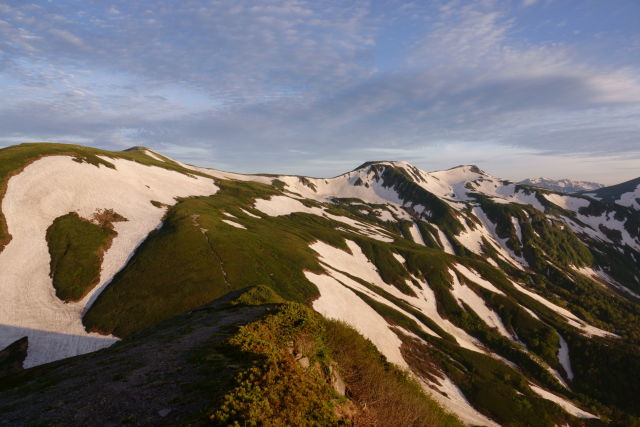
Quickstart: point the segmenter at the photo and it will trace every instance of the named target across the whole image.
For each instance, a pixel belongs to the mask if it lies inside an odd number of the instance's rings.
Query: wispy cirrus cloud
[[[481,159],[498,174],[515,173],[505,166],[504,154],[539,159],[530,165],[532,174],[558,156],[604,158],[611,155],[632,158],[640,151],[640,64],[629,59],[640,53],[631,43],[620,51],[616,43],[625,27],[620,19],[610,32],[589,37],[572,29],[573,36],[564,35],[566,7],[550,2],[439,1],[429,2],[364,1],[351,3],[324,1],[211,2],[191,0],[178,3],[162,1],[152,3],[63,1],[47,3],[7,2],[0,5],[0,93],[6,101],[0,108],[0,141],[13,142],[21,139],[62,140],[115,148],[142,143],[189,161],[243,171],[261,170],[329,175],[344,170],[344,162],[358,163],[377,153],[433,167],[438,158],[446,168],[451,147],[460,147],[458,164],[474,160],[468,147],[473,144],[486,153]],[[579,12],[592,19],[614,11],[605,9]],[[609,162],[622,178],[622,162]],[[631,2],[621,2],[631,12],[640,10]],[[577,14],[582,5],[576,1],[570,13]],[[589,21],[582,24],[585,32],[590,30]],[[634,36],[630,26],[623,35]]]

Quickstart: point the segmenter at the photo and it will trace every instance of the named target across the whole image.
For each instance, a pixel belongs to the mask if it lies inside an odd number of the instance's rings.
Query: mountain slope
[[[610,202],[614,202],[620,205],[631,207],[637,210],[640,210],[640,177],[632,180],[619,184],[599,189],[598,190],[589,192],[588,195],[601,200]]]
[[[4,196],[2,200],[2,217],[9,230],[3,236],[8,243],[0,255],[0,300],[10,302],[0,307],[0,327],[3,331],[0,346],[28,334],[30,338],[30,351],[25,364],[30,366],[96,349],[112,343],[114,339],[95,334],[86,334],[80,320],[82,313],[91,303],[95,295],[121,267],[135,248],[161,221],[164,211],[151,203],[173,204],[175,197],[215,193],[217,188],[211,179],[198,176],[174,164],[157,161],[140,152],[108,153],[82,147],[50,145],[27,145],[0,150],[5,179],[12,177],[4,186]],[[117,236],[104,254],[98,279],[78,302],[65,302],[50,292],[51,286],[49,251],[45,234],[56,219],[73,212],[81,218],[91,220],[104,209],[110,209],[127,220],[113,224]],[[68,345],[60,346],[61,333],[67,337]],[[17,169],[6,172],[8,164]]]
[[[143,424],[202,424],[211,420],[217,425],[227,425],[235,421],[247,425],[277,408],[271,418],[285,425],[308,424],[312,419],[322,425],[336,425],[341,422],[389,424],[387,406],[395,406],[394,422],[405,425],[425,422],[433,426],[461,426],[453,416],[447,415],[420,392],[420,388],[391,365],[384,365],[375,349],[354,331],[338,323],[325,321],[300,304],[281,304],[282,300],[266,288],[252,288],[231,293],[204,307],[167,321],[105,350],[30,369],[20,374],[4,378],[0,386],[0,405],[3,423],[85,425],[98,422],[102,425]],[[264,384],[269,379],[251,376],[258,368],[265,373],[278,373],[277,381]],[[364,383],[370,388],[385,387],[390,390],[371,396]],[[259,345],[266,337],[272,343],[267,354]],[[251,387],[251,400],[243,400],[246,387]],[[305,325],[293,327],[292,323],[305,320]],[[280,383],[288,389],[286,393],[279,392]],[[307,335],[314,332],[315,341],[310,342]]]
[[[31,237],[44,249],[32,260],[39,269],[39,281],[12,282],[11,301],[24,312],[35,312],[33,305],[18,296],[25,283],[49,296],[36,308],[68,319],[73,338],[62,328],[46,340],[48,347],[30,347],[45,328],[29,331],[21,324],[30,318],[7,314],[5,322],[22,328],[17,333],[2,331],[0,347],[28,334],[31,360],[81,353],[94,349],[76,344],[78,340],[99,339],[102,346],[110,344],[104,337],[130,337],[168,318],[202,306],[232,290],[265,284],[286,299],[307,304],[326,317],[345,321],[369,339],[389,361],[411,372],[429,394],[470,424],[585,425],[611,420],[628,425],[639,415],[636,403],[640,371],[640,314],[637,295],[640,291],[640,216],[636,209],[582,195],[571,196],[500,180],[471,165],[427,173],[403,162],[370,162],[335,178],[245,176],[180,164],[141,148],[134,152],[151,159],[149,165],[118,158],[119,153],[94,154],[99,161],[114,158],[115,174],[135,169],[138,178],[150,173],[166,175],[182,197],[176,201],[130,190],[128,198],[144,205],[145,233],[114,268],[107,261],[135,215],[113,198],[91,204],[81,216],[89,221],[96,209],[111,209],[129,221],[115,222],[113,244],[105,250],[100,282],[80,304],[56,300],[49,274],[50,260],[44,233],[55,219],[79,208],[51,209],[46,197],[32,198],[31,210],[40,212],[39,238],[17,234],[0,255],[0,262]],[[32,163],[42,171],[38,182],[51,181],[61,172],[45,158]],[[2,207],[13,235],[12,218],[19,217],[6,195]],[[82,169],[69,169],[73,174],[102,172],[107,167],[81,164]],[[75,191],[55,186],[56,199]],[[27,171],[29,167],[9,180],[9,189]],[[119,185],[136,189],[140,178]]]
[[[604,185],[598,183],[586,181],[580,181],[565,179],[554,180],[540,177],[541,178],[526,179],[518,182],[519,184],[539,187],[557,192],[570,194],[597,190],[604,187]]]

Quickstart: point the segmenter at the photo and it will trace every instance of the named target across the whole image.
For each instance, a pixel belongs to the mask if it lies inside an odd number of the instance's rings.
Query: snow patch
[[[352,290],[357,291],[366,295],[380,303],[390,307],[416,322],[424,332],[436,337],[440,337],[439,335],[425,325],[421,323],[421,321],[411,314],[391,302],[385,298],[342,273],[332,268],[326,264],[321,257],[321,261],[327,269],[327,273],[341,283]]]
[[[352,291],[338,282],[335,278],[328,275],[321,275],[306,271],[304,274],[309,281],[316,285],[320,293],[320,297],[313,302],[313,308],[325,317],[344,321],[373,342],[380,352],[391,362],[403,368],[409,368],[401,354],[400,349],[402,342],[383,318]]]
[[[454,264],[455,270],[462,274],[466,278],[478,285],[490,291],[501,295],[505,295],[503,292],[490,282],[484,279],[476,272],[472,270],[461,264]]]
[[[426,246],[417,224],[413,222],[410,228],[410,233],[412,238],[414,242],[423,246]]]
[[[68,156],[48,156],[34,162],[9,180],[2,207],[12,239],[0,255],[0,349],[26,334],[29,338],[29,352],[24,366],[29,367],[91,351],[111,345],[116,338],[86,332],[81,320],[82,315],[113,277],[125,264],[135,249],[161,222],[164,211],[151,204],[151,199],[169,205],[175,204],[175,197],[215,194],[217,188],[211,179],[192,176],[123,159],[108,159],[117,169],[77,162]],[[114,223],[114,230],[118,233],[109,249],[105,253],[98,285],[82,301],[65,303],[57,298],[51,281],[46,231],[56,218],[74,211],[84,218],[91,218],[96,209],[112,209],[129,221]]]
[[[392,222],[396,222],[396,220],[392,213],[389,210],[385,209],[375,209],[374,211],[380,220],[385,221]],[[368,213],[368,210],[363,213]]]
[[[483,228],[489,231],[485,237],[488,242],[493,245],[496,250],[504,260],[522,270],[524,266],[528,266],[528,263],[523,258],[516,255],[507,245],[508,238],[500,238],[497,233],[495,224],[489,219],[481,208],[477,207],[473,209],[474,215],[480,220],[483,225]],[[518,225],[518,231],[519,229],[519,223]]]
[[[245,214],[249,216],[257,219],[261,219],[261,217],[252,213],[245,209],[241,208],[239,209]]]
[[[590,201],[585,199],[570,196],[566,196],[557,194],[544,194],[545,199],[558,206],[564,209],[576,212],[579,208],[586,207],[590,205]]]
[[[386,230],[381,228],[368,225],[347,217],[334,215],[327,212],[322,207],[309,207],[305,205],[298,200],[287,196],[273,196],[269,199],[259,199],[255,200],[254,207],[258,210],[270,216],[279,216],[288,215],[294,213],[306,213],[320,216],[349,225],[354,228],[361,234],[385,242],[392,242],[394,239],[387,234]]]
[[[571,366],[569,351],[568,345],[564,338],[559,334],[558,334],[560,345],[558,352],[558,358],[568,377],[571,381],[574,377],[574,375]]]
[[[225,219],[223,219],[222,222],[223,222],[234,227],[242,229],[246,229],[247,228],[243,225],[233,221]]]
[[[507,331],[500,317],[486,305],[485,301],[469,287],[460,283],[454,271],[449,271],[453,278],[452,290],[451,293],[461,304],[464,303],[474,311],[489,327],[494,328],[502,335],[509,339],[514,340],[513,336]]]
[[[377,286],[396,297],[410,304],[432,320],[445,331],[453,336],[460,346],[478,352],[485,353],[480,343],[474,338],[448,320],[441,317],[437,310],[435,294],[428,285],[419,281],[421,288],[411,288],[417,293],[417,297],[410,296],[403,293],[394,286],[385,283],[380,276],[374,264],[372,264],[362,252],[359,246],[354,242],[347,240],[346,243],[352,254],[319,241],[309,247],[320,255],[320,261],[329,266],[335,270],[344,272]],[[419,323],[424,330],[424,326],[420,321]]]
[[[615,202],[621,205],[631,207],[635,209],[640,210],[640,185],[638,185],[634,191],[628,192],[621,194],[620,198]]]
[[[381,278],[375,265],[369,260],[356,243],[350,240],[346,240],[346,244],[351,254],[345,251],[334,247],[320,241],[314,243],[309,247],[320,255],[320,260],[326,263],[336,270],[346,272],[367,282],[386,288],[391,286],[386,284]]]
[[[150,150],[144,150],[144,153],[148,156],[156,160],[163,162],[165,162],[165,159],[161,158],[158,154]]]
[[[521,292],[529,296],[557,313],[561,316],[571,325],[582,331],[582,333],[588,336],[612,337],[618,337],[617,335],[603,330],[588,324],[580,319],[568,310],[557,305],[551,302],[539,295],[514,282],[512,282],[515,288]]]
[[[424,390],[439,403],[450,411],[454,413],[465,423],[469,425],[480,425],[490,427],[500,427],[498,424],[476,410],[469,402],[458,387],[445,375],[439,372],[438,382],[427,381],[422,379],[418,379]]]
[[[518,240],[522,243],[523,239],[522,235],[522,231],[520,223],[518,219],[514,217],[511,217],[511,220],[515,230]]]
[[[455,252],[453,247],[451,243],[443,231],[436,225],[433,226],[437,229],[438,234],[438,238],[444,251],[448,254],[455,255]]]
[[[633,238],[625,228],[625,223],[615,219],[615,212],[606,212],[599,216],[587,216],[580,214],[577,215],[578,219],[582,222],[589,225],[598,234],[600,239],[608,242],[612,241],[599,231],[601,225],[609,229],[619,231],[621,234],[623,244],[626,244],[635,250],[640,251],[640,241]]]
[[[567,412],[572,415],[579,418],[588,419],[597,419],[600,418],[590,413],[579,408],[574,404],[568,400],[564,398],[554,394],[542,388],[530,383],[529,385],[532,391],[537,394],[541,397],[545,399],[549,400],[557,404]]]
[[[406,263],[406,259],[401,255],[397,253],[393,252],[392,253],[392,254],[396,260],[402,264],[404,266]]]

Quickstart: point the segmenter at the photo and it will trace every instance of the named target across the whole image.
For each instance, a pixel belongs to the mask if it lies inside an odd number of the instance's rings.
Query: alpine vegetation
[[[557,426],[640,425],[640,180],[602,188],[571,182],[555,188],[542,181],[517,183],[497,178],[471,164],[429,173],[404,162],[374,161],[331,179],[289,175],[244,175],[187,165],[140,146],[120,153],[63,144],[24,144],[0,150],[0,403],[0,417],[10,424],[139,424],[439,426],[460,425]]]

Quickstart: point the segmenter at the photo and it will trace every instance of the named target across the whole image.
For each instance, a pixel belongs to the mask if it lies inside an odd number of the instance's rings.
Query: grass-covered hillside
[[[631,207],[583,196],[571,196],[499,180],[471,165],[430,173],[400,162],[371,162],[336,178],[241,176],[182,165],[141,148],[128,153],[87,151],[85,158],[114,166],[81,163],[77,173],[90,173],[106,182],[123,174],[138,175],[126,205],[117,205],[116,195],[99,199],[99,205],[51,213],[38,235],[19,234],[0,253],[0,281],[19,270],[2,270],[3,261],[29,242],[41,252],[44,275],[11,286],[59,296],[40,305],[50,312],[63,312],[73,321],[72,338],[3,329],[8,344],[25,335],[30,337],[31,353],[114,336],[124,341],[103,352],[73,360],[85,360],[134,347],[148,339],[168,343],[199,334],[197,322],[181,329],[173,327],[196,313],[231,313],[257,310],[258,314],[188,360],[230,373],[223,382],[205,386],[210,401],[197,413],[214,423],[251,425],[260,414],[268,414],[276,425],[302,425],[302,418],[321,424],[390,425],[388,407],[397,408],[402,425],[432,425],[451,422],[425,395],[470,425],[636,425],[640,419],[637,397],[640,392],[640,214]],[[26,314],[0,311],[7,319],[21,319],[25,327],[36,317],[35,310]],[[222,296],[255,285],[233,305]],[[131,418],[145,420],[163,408],[152,407]],[[171,197],[157,190],[181,181]],[[160,339],[158,327],[170,327],[173,335]],[[50,202],[45,198],[33,208],[46,212]],[[165,382],[177,381],[183,371],[177,368]],[[14,383],[24,392],[26,374]],[[185,419],[165,415],[169,424]],[[49,162],[51,177],[60,172]],[[55,369],[66,369],[64,362],[55,362]],[[346,395],[340,395],[341,382],[346,383]],[[183,413],[166,403],[176,417]],[[60,147],[40,146],[45,153]],[[433,423],[418,421],[433,415]],[[17,291],[9,297],[22,302]],[[19,202],[16,189],[9,195]],[[136,387],[144,386],[131,374]],[[144,235],[135,224],[144,224]],[[11,412],[20,414],[20,403]]]
[[[98,282],[104,252],[109,248],[113,239],[117,234],[113,229],[112,221],[127,221],[115,212],[105,210],[94,215],[93,221],[83,219],[75,212],[58,217],[47,230],[47,239],[51,261],[51,271],[52,283],[59,298],[66,301],[77,301],[86,295]]]
[[[0,416],[4,422],[14,425],[84,425],[98,423],[102,425],[141,424],[186,425],[307,425],[330,426],[349,425],[462,426],[457,418],[444,412],[439,405],[425,396],[416,382],[384,359],[372,344],[352,329],[340,322],[328,321],[301,303],[287,303],[267,287],[255,287],[232,293],[195,311],[173,318],[104,350],[38,367],[5,377],[0,384]]]

